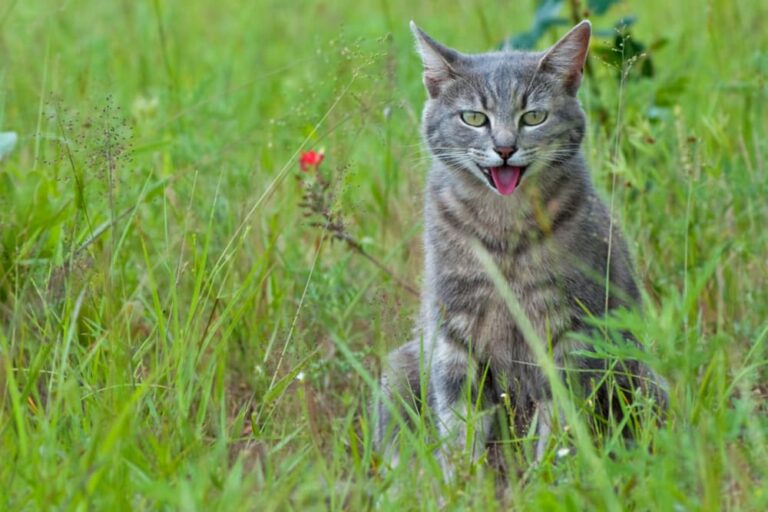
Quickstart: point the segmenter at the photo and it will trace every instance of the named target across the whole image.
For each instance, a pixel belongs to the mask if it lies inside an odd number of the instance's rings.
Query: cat
[[[449,478],[452,471],[449,451],[462,450],[476,461],[494,441],[494,414],[481,414],[469,437],[466,419],[482,387],[481,409],[490,410],[506,399],[516,436],[522,436],[536,418],[536,460],[544,457],[555,414],[550,387],[510,310],[481,261],[480,252],[490,257],[532,325],[537,339],[549,344],[555,366],[582,370],[568,374],[571,388],[588,393],[610,365],[605,359],[583,356],[588,345],[568,333],[592,333],[595,325],[587,319],[617,308],[638,307],[641,296],[627,244],[592,183],[581,148],[586,128],[585,116],[577,98],[591,37],[591,23],[582,21],[545,52],[506,51],[469,55],[441,45],[410,22],[423,63],[423,80],[428,96],[422,118],[423,139],[433,158],[426,182],[424,217],[425,265],[420,317],[414,340],[389,353],[381,378],[382,397],[375,406],[374,444],[392,465],[397,464],[396,440],[401,422],[393,420],[394,404],[410,403],[412,411],[425,411],[432,416],[445,447],[437,453]],[[667,402],[661,379],[637,360],[626,360],[613,379],[617,386],[612,393],[607,385],[596,390],[596,414],[617,413],[617,388],[629,395],[641,388],[662,410]],[[400,409],[407,424],[410,416]]]

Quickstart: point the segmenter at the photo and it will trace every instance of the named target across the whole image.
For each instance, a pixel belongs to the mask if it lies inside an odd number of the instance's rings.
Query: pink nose
[[[495,147],[494,150],[497,154],[502,157],[505,161],[516,152],[517,147]]]

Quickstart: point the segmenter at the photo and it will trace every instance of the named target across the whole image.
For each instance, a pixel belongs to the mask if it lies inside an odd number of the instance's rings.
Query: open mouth
[[[517,188],[527,167],[507,166],[500,166],[502,167],[481,168],[490,185],[500,193],[505,196],[512,194]]]

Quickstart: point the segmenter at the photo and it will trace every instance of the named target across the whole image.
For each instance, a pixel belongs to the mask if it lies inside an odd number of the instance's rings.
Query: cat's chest
[[[490,257],[503,277],[504,285],[511,293],[513,304],[509,304],[490,277],[477,257],[470,252],[465,253],[465,259],[456,257],[458,250],[449,258],[435,262],[438,266],[436,285],[444,332],[455,340],[471,343],[475,350],[495,357],[528,359],[526,344],[515,316],[510,309],[518,307],[532,325],[536,336],[542,340],[557,336],[569,326],[571,309],[567,292],[563,284],[563,270],[545,245],[531,247],[523,254],[515,254],[511,251],[494,254]]]
[[[513,352],[526,345],[508,303],[490,276],[486,261],[490,261],[503,278],[503,286],[512,292],[513,299],[530,322],[539,338],[544,340],[559,336],[570,324],[572,310],[567,291],[567,273],[571,271],[565,263],[563,239],[553,236],[544,236],[536,223],[534,215],[525,212],[524,203],[483,203],[468,200],[449,192],[434,195],[427,209],[427,281],[436,300],[433,306],[445,335],[465,343],[469,342],[478,350]]]

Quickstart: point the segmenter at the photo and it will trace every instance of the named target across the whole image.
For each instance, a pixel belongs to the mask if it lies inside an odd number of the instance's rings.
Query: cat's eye
[[[547,112],[540,110],[531,110],[522,115],[522,123],[527,126],[535,126],[540,124],[544,122],[547,117]]]
[[[486,115],[480,112],[472,111],[463,111],[460,116],[463,122],[470,126],[475,127],[480,127],[484,125],[489,121]]]

